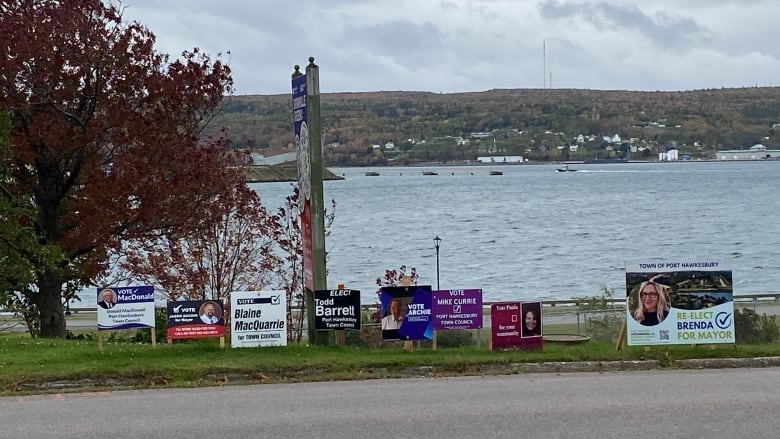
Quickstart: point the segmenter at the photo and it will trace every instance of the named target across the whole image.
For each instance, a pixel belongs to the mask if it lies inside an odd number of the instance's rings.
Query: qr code
[[[669,339],[669,330],[659,330],[659,337],[661,341],[668,341]]]

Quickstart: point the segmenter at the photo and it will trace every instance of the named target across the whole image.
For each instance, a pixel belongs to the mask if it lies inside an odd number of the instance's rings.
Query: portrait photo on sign
[[[203,323],[210,324],[217,324],[221,323],[222,319],[222,311],[220,306],[217,302],[213,301],[206,301],[200,306],[199,311],[199,315],[200,319]]]
[[[403,324],[404,319],[408,311],[408,305],[412,298],[411,296],[397,296],[393,297],[388,294],[381,302],[381,328],[384,340],[401,339],[398,331]]]
[[[115,306],[117,301],[115,292],[109,288],[101,290],[98,296],[98,306],[104,309],[110,309]]]
[[[414,340],[431,339],[433,330],[433,323],[431,315],[431,287],[427,285],[412,285],[414,286],[390,287],[381,287],[379,295],[380,301],[380,324],[382,332],[382,339],[386,341],[393,340]]]
[[[522,321],[521,330],[521,337],[536,337],[542,335],[541,304],[538,302],[533,302],[529,303],[521,303],[521,317]]]
[[[628,311],[635,321],[644,326],[654,326],[659,324],[669,317],[672,308],[682,310],[699,310],[716,306],[731,301],[733,291],[731,271],[672,271],[657,273],[626,273],[626,280]]]

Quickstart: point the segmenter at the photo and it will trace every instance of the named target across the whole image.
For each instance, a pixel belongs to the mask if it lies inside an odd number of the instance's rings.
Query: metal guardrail
[[[560,307],[576,307],[589,305],[593,302],[604,302],[610,307],[625,306],[626,298],[608,298],[602,299],[597,297],[587,298],[583,298],[555,300],[542,300],[542,306],[551,308]],[[741,294],[733,296],[734,302],[747,303],[753,303],[771,301],[780,302],[780,292],[776,293]],[[74,314],[81,313],[93,313],[97,311],[97,307],[74,307],[70,306],[70,312]],[[374,311],[378,308],[379,304],[364,304],[361,308],[365,311]],[[483,306],[489,308],[492,304],[500,302],[484,302]],[[0,308],[0,312],[6,312],[6,311]]]

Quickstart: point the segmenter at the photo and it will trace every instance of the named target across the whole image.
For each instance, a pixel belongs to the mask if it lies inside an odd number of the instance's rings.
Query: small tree
[[[171,300],[184,299],[204,299],[221,300],[227,298],[232,290],[260,290],[272,283],[272,276],[280,262],[273,250],[280,233],[276,217],[270,214],[262,204],[258,195],[243,184],[234,187],[234,192],[215,201],[213,211],[203,212],[200,228],[179,234],[173,233],[166,236],[134,241],[127,245],[110,280],[106,276],[105,285],[123,278],[132,278],[160,287],[162,293]]]
[[[414,267],[411,267],[407,275],[407,266],[401,265],[398,270],[393,270],[387,269],[383,277],[379,277],[375,280],[378,287],[376,293],[378,301],[380,298],[382,287],[387,287],[402,286],[406,284],[416,285],[419,277]],[[377,323],[381,321],[381,310],[377,310],[371,318]]]
[[[279,281],[279,286],[285,290],[287,298],[287,317],[288,339],[300,343],[303,333],[303,324],[305,320],[306,312],[302,281],[303,266],[303,245],[300,221],[301,202],[297,185],[292,184],[292,193],[285,198],[285,204],[278,209],[277,217],[279,233],[277,240],[278,247],[281,251],[280,262],[277,272]],[[331,227],[335,218],[336,201],[331,199],[331,211],[326,210],[324,217],[325,223],[325,237],[329,236]]]

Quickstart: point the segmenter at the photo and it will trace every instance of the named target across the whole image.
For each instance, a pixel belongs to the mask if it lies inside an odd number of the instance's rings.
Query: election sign
[[[382,316],[381,325],[383,340],[411,340],[432,339],[433,327],[431,304],[431,286],[380,287],[380,311]]]
[[[716,261],[650,261],[626,264],[627,324],[626,340],[628,345],[706,344],[735,342],[732,272]]]
[[[129,287],[120,287],[98,288],[97,293],[97,330],[113,330],[147,328],[155,328],[154,303],[154,290],[152,286],[133,286]]]
[[[301,74],[292,78],[292,105],[295,143],[297,154],[298,182],[301,210],[300,216],[301,220],[301,230],[303,250],[303,271],[304,287],[314,291],[313,260],[313,240],[311,194],[312,179],[311,168],[311,150],[309,142],[309,127],[307,101],[306,75]]]
[[[225,331],[223,306],[221,301],[203,300],[195,300],[191,301],[167,301],[167,339],[186,339],[224,336]]]
[[[355,330],[360,330],[361,319],[360,306],[360,290],[355,290],[338,289],[334,290],[315,290],[315,330],[342,330],[346,329]]]
[[[498,350],[519,347],[521,344],[521,306],[520,302],[505,302],[501,303],[493,303],[491,306],[491,344],[492,350]]]
[[[432,292],[432,302],[433,326],[435,330],[466,329],[481,329],[483,326],[483,316],[482,311],[483,305],[481,289],[465,289],[463,290],[436,290]]]
[[[231,346],[235,348],[248,347],[287,346],[286,309],[286,295],[284,291],[235,291],[230,293],[230,306]]]

